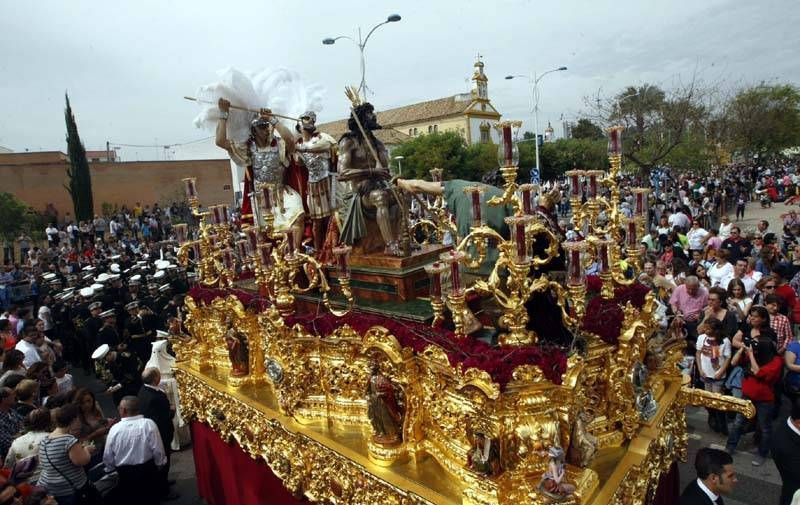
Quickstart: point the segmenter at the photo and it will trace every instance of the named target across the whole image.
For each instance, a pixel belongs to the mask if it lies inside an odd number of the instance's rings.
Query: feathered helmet
[[[254,132],[255,129],[259,127],[269,127],[270,124],[268,119],[260,115],[255,115],[250,123],[251,132]]]
[[[562,448],[557,446],[553,446],[549,448],[548,453],[549,457],[555,459],[559,459],[563,457],[564,456],[564,452]]]

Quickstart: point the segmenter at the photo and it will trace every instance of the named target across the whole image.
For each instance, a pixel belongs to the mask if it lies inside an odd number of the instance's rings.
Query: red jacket
[[[758,372],[754,375],[746,375],[742,382],[742,392],[744,397],[752,401],[769,402],[774,402],[774,386],[780,378],[783,367],[783,360],[780,356],[776,356],[773,360],[760,367]]]

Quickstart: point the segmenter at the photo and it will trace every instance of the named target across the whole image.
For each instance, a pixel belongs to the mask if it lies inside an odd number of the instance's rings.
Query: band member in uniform
[[[122,339],[116,326],[116,315],[114,309],[109,309],[99,314],[99,316],[103,321],[103,325],[97,335],[97,343],[100,345],[106,344],[113,349],[119,349],[125,347]]]
[[[134,301],[126,305],[125,308],[128,313],[128,317],[125,328],[125,340],[129,342],[129,350],[144,362],[149,356],[151,349],[151,341],[148,337],[140,316],[139,315],[139,302]]]
[[[139,391],[141,384],[141,372],[142,368],[141,361],[133,354],[127,351],[119,351],[111,350],[108,345],[104,344],[94,351],[92,357],[95,361],[98,377],[108,385],[106,392],[111,393],[116,406],[123,397]]]

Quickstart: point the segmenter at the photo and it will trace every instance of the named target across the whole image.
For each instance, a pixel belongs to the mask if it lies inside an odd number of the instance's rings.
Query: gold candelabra
[[[626,217],[621,208],[621,194],[619,182],[622,163],[622,126],[613,126],[606,130],[609,138],[608,147],[610,168],[608,172],[600,170],[570,170],[565,173],[570,186],[569,197],[572,210],[572,221],[576,229],[583,237],[585,242],[582,246],[563,244],[567,251],[568,271],[575,274],[569,277],[575,284],[568,283],[568,292],[572,305],[578,310],[583,308],[585,293],[585,279],[581,273],[579,287],[577,272],[579,266],[582,271],[586,264],[596,262],[602,283],[601,296],[612,299],[616,285],[629,285],[635,282],[636,276],[626,277],[626,270],[623,266],[623,257],[631,270],[636,274],[640,268],[640,257],[639,242],[646,232],[649,188],[639,187],[630,188],[634,198],[634,206]],[[602,192],[602,187],[608,188],[607,195]]]
[[[516,177],[519,157],[513,134],[522,124],[518,121],[507,121],[496,124],[501,136],[498,155],[504,184],[502,195],[491,197],[485,204],[492,207],[509,206],[514,214],[504,221],[511,231],[510,238],[504,237],[492,227],[486,224],[482,210],[485,187],[477,184],[464,188],[464,192],[470,199],[472,211],[472,223],[469,233],[462,238],[453,235],[457,244],[454,250],[441,254],[440,261],[428,268],[432,289],[431,303],[434,313],[434,324],[438,324],[444,317],[445,299],[451,315],[456,335],[465,336],[467,319],[471,316],[466,303],[467,297],[472,293],[493,297],[502,308],[503,314],[499,319],[499,324],[505,331],[498,337],[501,345],[516,346],[534,343],[537,339],[536,333],[526,328],[529,318],[525,304],[534,292],[548,289],[550,282],[546,275],[534,275],[534,271],[548,263],[558,255],[558,239],[533,213],[531,202],[537,187],[530,184],[516,185]],[[478,268],[487,258],[490,243],[497,243],[498,258],[487,280],[478,280],[468,287],[464,286],[460,271],[462,266],[468,269]],[[537,236],[543,236],[549,244],[542,255],[534,255],[532,250]],[[442,277],[449,271],[450,281],[449,291],[445,296],[442,290]]]
[[[314,257],[299,250],[300,243],[292,229],[275,229],[273,206],[277,187],[271,184],[260,185],[253,200],[253,224],[242,226],[241,235],[235,234],[227,205],[212,206],[206,211],[201,210],[195,178],[183,179],[192,214],[199,220],[199,233],[196,240],[188,240],[188,225],[184,223],[175,225],[176,236],[180,245],[177,257],[181,263],[188,264],[190,251],[194,262],[199,271],[200,282],[206,286],[231,287],[237,276],[237,267],[240,272],[251,271],[262,294],[268,298],[283,317],[294,314],[295,294],[319,290],[324,306],[338,317],[344,315],[352,309],[354,298],[350,288],[349,247],[338,247],[333,249],[337,267],[339,285],[345,300],[345,310],[338,310],[334,308],[329,297],[331,287],[326,275],[325,266]],[[301,273],[305,275],[305,282],[301,281]]]

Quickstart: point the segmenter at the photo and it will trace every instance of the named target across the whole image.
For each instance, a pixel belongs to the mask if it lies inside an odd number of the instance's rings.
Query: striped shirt
[[[39,453],[39,464],[41,471],[38,485],[45,488],[49,494],[58,497],[71,495],[86,484],[87,478],[83,468],[74,464],[69,458],[69,451],[79,440],[70,434],[56,437],[48,437],[41,441]]]

